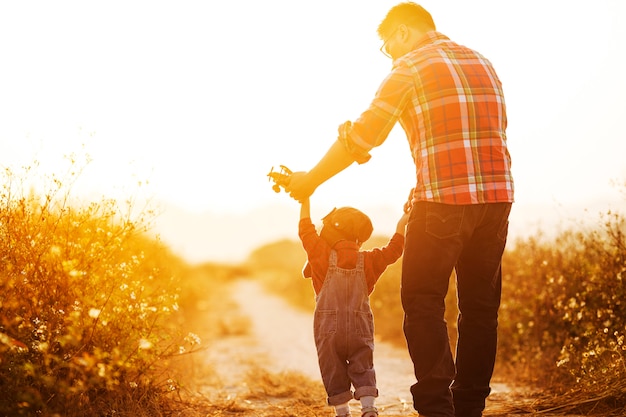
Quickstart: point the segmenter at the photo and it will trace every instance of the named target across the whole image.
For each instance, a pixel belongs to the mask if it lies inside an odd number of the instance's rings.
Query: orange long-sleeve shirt
[[[355,242],[344,240],[338,242],[331,248],[326,241],[319,236],[310,218],[304,218],[299,221],[299,235],[306,253],[308,260],[303,270],[304,278],[311,278],[315,294],[319,293],[324,282],[329,265],[329,256],[332,249],[337,250],[337,266],[346,269],[356,268],[357,256],[359,249]],[[368,288],[368,294],[371,294],[377,281],[388,266],[397,261],[403,253],[404,243],[404,236],[396,232],[385,247],[364,251],[364,266]]]

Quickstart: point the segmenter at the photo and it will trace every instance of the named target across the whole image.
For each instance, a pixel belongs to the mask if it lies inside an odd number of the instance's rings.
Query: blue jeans
[[[501,297],[501,261],[506,242],[511,203],[502,203],[467,205],[450,205],[428,202],[419,202],[414,205],[407,228],[402,270],[401,299],[405,315],[403,327],[417,382],[411,388],[415,410],[430,417],[480,417],[484,409],[486,397],[490,394],[490,384],[496,356],[498,311]],[[459,311],[456,362],[450,349],[446,323],[444,319],[446,293],[453,268],[457,275],[457,292]]]

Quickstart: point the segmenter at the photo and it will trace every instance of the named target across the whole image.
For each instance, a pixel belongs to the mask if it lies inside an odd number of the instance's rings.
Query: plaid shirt
[[[477,52],[453,42],[441,33],[433,31],[423,38],[413,51],[394,61],[392,71],[381,84],[369,108],[353,123],[340,131],[340,139],[359,164],[370,159],[369,151],[384,142],[395,123],[399,121],[407,136],[416,168],[417,183],[413,199],[417,201],[429,201],[450,204],[470,204],[504,202],[513,202],[513,180],[510,169],[511,161],[506,142],[507,121],[505,103],[501,83],[490,62]]]

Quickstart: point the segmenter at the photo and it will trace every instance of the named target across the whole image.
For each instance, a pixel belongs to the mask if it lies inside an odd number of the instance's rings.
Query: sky
[[[356,119],[369,103],[392,63],[379,52],[381,43],[375,28],[397,1],[328,0],[309,2],[295,0],[241,1],[38,1],[0,3],[0,168],[37,165],[43,173],[66,172],[68,155],[90,158],[73,191],[88,198],[140,194],[165,207],[157,229],[182,252],[195,248],[194,258],[240,256],[263,240],[295,235],[298,205],[285,194],[274,193],[266,175],[273,166],[285,165],[293,170],[309,170],[333,143],[339,123]],[[626,137],[622,123],[626,115],[626,64],[622,55],[626,48],[626,2],[619,0],[579,1],[424,0],[420,3],[431,12],[439,30],[457,42],[476,49],[492,61],[503,83],[508,109],[508,138],[517,188],[511,228],[522,231],[534,224],[587,215],[585,210],[601,210],[625,202],[613,182],[626,182]],[[366,165],[354,165],[319,188],[312,198],[313,216],[320,218],[333,207],[347,204],[374,212],[383,232],[391,230],[413,183],[414,171],[405,135],[398,126]],[[245,216],[247,228],[232,229]]]

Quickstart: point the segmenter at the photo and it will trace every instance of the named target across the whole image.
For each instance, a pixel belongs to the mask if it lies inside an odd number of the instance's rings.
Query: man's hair
[[[396,29],[398,25],[403,24],[420,29],[424,31],[429,31],[436,30],[436,27],[431,15],[428,11],[418,4],[409,1],[401,3],[391,8],[383,20],[378,27],[377,32],[380,38],[383,39]]]

